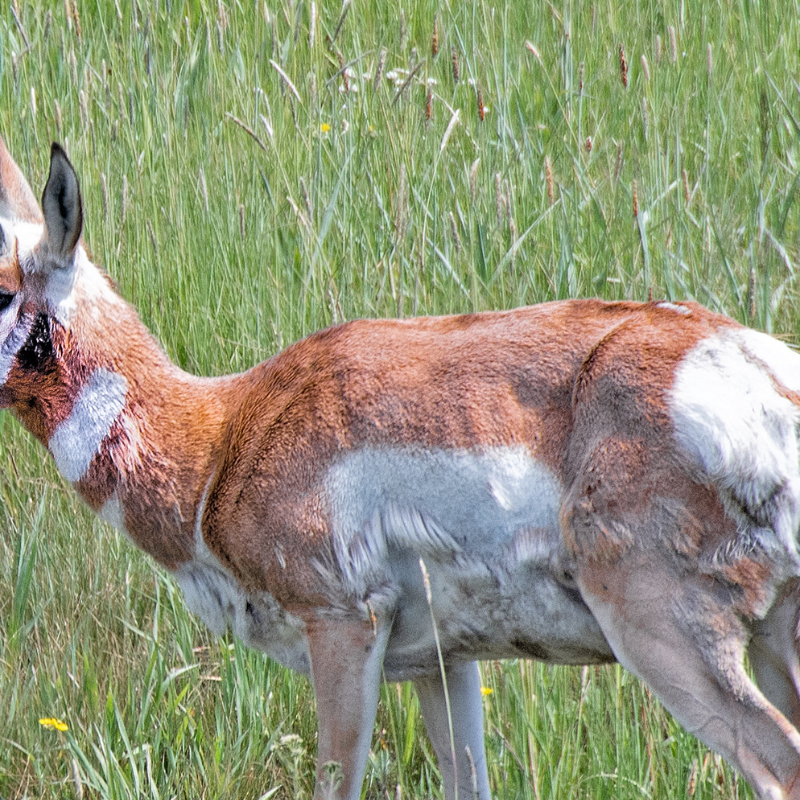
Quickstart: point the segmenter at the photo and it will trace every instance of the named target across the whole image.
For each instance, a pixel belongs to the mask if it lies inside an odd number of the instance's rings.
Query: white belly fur
[[[362,450],[348,453],[330,470],[325,487],[332,514],[336,565],[318,566],[330,580],[332,594],[392,614],[393,625],[385,660],[385,676],[395,681],[439,670],[432,623],[434,619],[446,660],[460,660],[527,656],[560,663],[582,663],[611,660],[613,656],[599,628],[563,572],[558,513],[561,489],[554,475],[521,447],[480,453],[434,451]],[[309,659],[302,621],[285,612],[269,594],[246,595],[209,551],[197,530],[195,559],[175,572],[189,608],[218,634],[229,628],[247,644],[264,651],[286,666],[308,674]],[[426,600],[420,558],[430,575],[431,605]]]

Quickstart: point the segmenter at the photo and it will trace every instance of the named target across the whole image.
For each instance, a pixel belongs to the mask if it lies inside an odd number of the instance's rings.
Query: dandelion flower
[[[330,124],[326,123],[322,123],[320,127],[321,132],[323,133],[327,133],[331,131],[331,127]]]
[[[40,718],[38,723],[45,728],[51,728],[60,732],[65,732],[70,729],[67,724],[58,718]]]
[[[494,690],[490,687],[484,686],[482,686],[480,690],[482,696],[486,697],[492,694]]]

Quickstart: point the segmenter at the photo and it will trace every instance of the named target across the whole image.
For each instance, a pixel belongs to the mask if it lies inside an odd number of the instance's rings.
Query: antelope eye
[[[4,291],[0,291],[0,312],[5,311],[9,306],[15,297],[15,293],[9,293]]]

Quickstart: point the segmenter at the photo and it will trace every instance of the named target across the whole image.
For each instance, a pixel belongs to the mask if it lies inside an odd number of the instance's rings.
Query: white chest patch
[[[48,443],[48,447],[61,474],[70,482],[77,482],[85,475],[93,459],[98,452],[124,407],[127,388],[127,382],[123,375],[101,368],[94,372],[77,397],[70,414],[56,429]]]

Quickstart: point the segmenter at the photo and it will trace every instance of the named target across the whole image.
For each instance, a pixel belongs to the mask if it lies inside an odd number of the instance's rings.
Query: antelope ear
[[[51,145],[50,171],[42,198],[42,207],[44,215],[44,240],[50,253],[61,259],[67,260],[71,258],[81,234],[83,222],[82,200],[77,176],[64,150],[56,142]]]
[[[34,194],[18,166],[9,153],[1,137],[0,139],[0,215],[15,220],[36,223],[42,223],[42,216]]]

